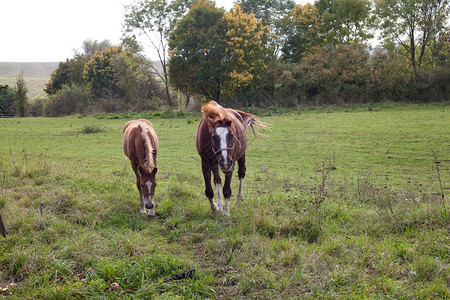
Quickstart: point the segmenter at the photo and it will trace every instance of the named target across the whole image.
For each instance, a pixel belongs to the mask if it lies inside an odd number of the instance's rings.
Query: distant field
[[[244,200],[239,207],[232,205],[230,218],[212,214],[205,196],[200,160],[196,152],[194,138],[199,117],[181,119],[151,118],[160,142],[158,157],[158,184],[155,195],[159,216],[151,222],[139,213],[138,194],[130,164],[122,152],[122,127],[129,118],[150,117],[145,114],[119,119],[115,115],[44,118],[0,119],[0,209],[10,234],[6,239],[0,238],[0,296],[9,299],[353,299],[448,299],[450,271],[449,201],[450,165],[450,124],[447,104],[431,105],[397,105],[366,109],[333,111],[313,110],[260,118],[271,124],[273,130],[257,138],[250,135],[247,156],[247,175],[244,182]],[[196,270],[196,276],[177,281],[164,280],[190,268]],[[235,196],[238,182],[234,173],[232,187]],[[111,288],[111,283],[118,283],[118,289]]]
[[[6,84],[12,87],[15,85],[17,77],[21,70],[23,70],[23,75],[29,91],[28,96],[30,100],[32,100],[43,97],[46,95],[44,91],[45,85],[49,80],[51,74],[58,65],[58,62],[0,62],[0,85],[4,85]]]

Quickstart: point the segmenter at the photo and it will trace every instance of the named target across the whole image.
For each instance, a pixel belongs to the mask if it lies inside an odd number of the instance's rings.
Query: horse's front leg
[[[142,214],[146,214],[147,212],[145,206],[144,198],[143,195],[140,184],[140,179],[138,171],[138,165],[132,163],[132,169],[134,170],[136,178],[136,185],[139,192],[140,200],[140,213]]]
[[[216,204],[214,203],[213,198],[214,194],[211,183],[211,169],[208,165],[208,162],[203,159],[202,160],[202,170],[205,183],[205,194],[208,199],[210,203],[211,210],[214,212],[218,212],[219,210]]]
[[[230,184],[231,186],[232,171],[225,173],[225,183],[223,187],[224,202],[224,207],[222,213],[222,214],[226,216],[230,216],[229,209],[229,203],[231,195],[231,189]]]
[[[246,171],[245,158],[245,153],[238,161],[238,170],[239,186],[236,200],[236,204],[239,204],[243,199],[243,183]]]
[[[221,179],[218,166],[216,163],[216,165],[212,167],[212,170],[214,178],[214,183],[216,188],[217,198],[217,204],[218,210],[220,213],[223,209],[222,196],[222,188]]]

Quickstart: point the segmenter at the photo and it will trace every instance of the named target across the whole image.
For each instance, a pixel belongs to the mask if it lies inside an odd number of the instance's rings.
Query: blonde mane
[[[213,117],[215,122],[222,120],[227,117],[227,114],[224,108],[221,106],[215,101],[210,101],[210,102],[203,104],[201,110],[205,117]]]
[[[146,172],[151,173],[156,166],[155,165],[154,159],[153,155],[154,149],[151,142],[147,129],[150,126],[142,122],[139,122],[142,131],[141,135],[143,139],[146,156],[144,163],[142,166]]]

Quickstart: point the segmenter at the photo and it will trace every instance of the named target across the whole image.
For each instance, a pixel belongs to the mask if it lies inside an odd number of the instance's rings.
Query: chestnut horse
[[[229,108],[224,108],[214,101],[202,105],[202,111],[204,115],[200,121],[196,134],[196,147],[202,161],[202,170],[205,183],[205,195],[209,200],[211,208],[213,212],[222,212],[223,215],[229,216],[229,203],[231,195],[231,191],[230,184],[236,160],[238,164],[238,169],[239,187],[237,195],[236,205],[243,199],[243,180],[245,176],[246,169],[245,162],[245,153],[247,146],[247,141],[246,128],[251,127],[255,133],[253,126],[257,126],[268,127],[265,123],[258,120],[252,114]],[[221,178],[219,172],[219,167],[225,175],[225,183],[223,187],[224,205],[222,203],[221,191],[222,187]],[[211,170],[214,177],[214,182],[217,193],[217,204],[213,200],[214,192],[211,183]]]
[[[123,130],[123,150],[125,155],[130,159],[132,168],[136,176],[137,186],[140,196],[140,213],[147,213],[146,208],[149,209],[148,213],[148,217],[155,217],[154,206],[154,195],[156,184],[156,176],[157,170],[156,163],[156,159],[158,147],[158,139],[150,121],[143,119],[129,121],[125,124]]]

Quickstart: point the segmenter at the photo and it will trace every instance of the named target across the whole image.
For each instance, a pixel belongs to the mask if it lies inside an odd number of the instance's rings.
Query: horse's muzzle
[[[233,163],[234,163],[232,159],[229,159],[225,160],[223,159],[219,161],[219,165],[222,171],[222,172],[226,173],[232,171],[233,169]]]

